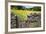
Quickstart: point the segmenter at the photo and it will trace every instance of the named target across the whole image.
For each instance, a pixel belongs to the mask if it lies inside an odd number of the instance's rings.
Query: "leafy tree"
[[[41,7],[35,6],[34,8],[33,6],[33,11],[41,11]]]
[[[11,6],[11,9],[16,8],[14,9],[23,10],[26,8],[23,6]]]

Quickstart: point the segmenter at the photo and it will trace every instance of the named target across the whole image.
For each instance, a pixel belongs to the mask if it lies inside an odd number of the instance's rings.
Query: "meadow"
[[[10,11],[13,13],[13,14],[18,16],[21,17],[21,20],[24,20],[22,19],[26,20],[27,19],[27,15],[30,15],[32,13],[37,13],[37,14],[41,12],[39,11],[35,11],[23,10],[16,10],[14,9]]]

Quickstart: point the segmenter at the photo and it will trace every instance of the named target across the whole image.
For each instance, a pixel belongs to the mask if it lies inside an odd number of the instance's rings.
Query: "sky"
[[[26,5],[23,7],[30,8],[35,7],[33,6],[29,6],[27,5],[26,7]]]

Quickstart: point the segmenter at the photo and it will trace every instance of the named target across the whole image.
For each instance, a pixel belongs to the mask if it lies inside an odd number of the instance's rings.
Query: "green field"
[[[22,20],[27,20],[27,15],[30,15],[32,13],[42,13],[39,11],[35,11],[23,10],[18,10],[12,9],[11,12],[12,13],[15,15],[19,16],[21,19]]]

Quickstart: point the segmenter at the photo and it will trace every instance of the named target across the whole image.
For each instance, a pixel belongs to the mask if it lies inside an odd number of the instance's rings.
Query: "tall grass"
[[[20,10],[12,9],[11,12],[19,17],[20,17],[21,20],[27,20],[27,15],[30,15],[32,13],[40,13],[40,11],[34,11],[24,10]]]
[[[27,18],[27,14],[28,16],[31,12],[32,11],[22,10],[12,10],[10,11],[21,18],[21,20],[26,20]]]

